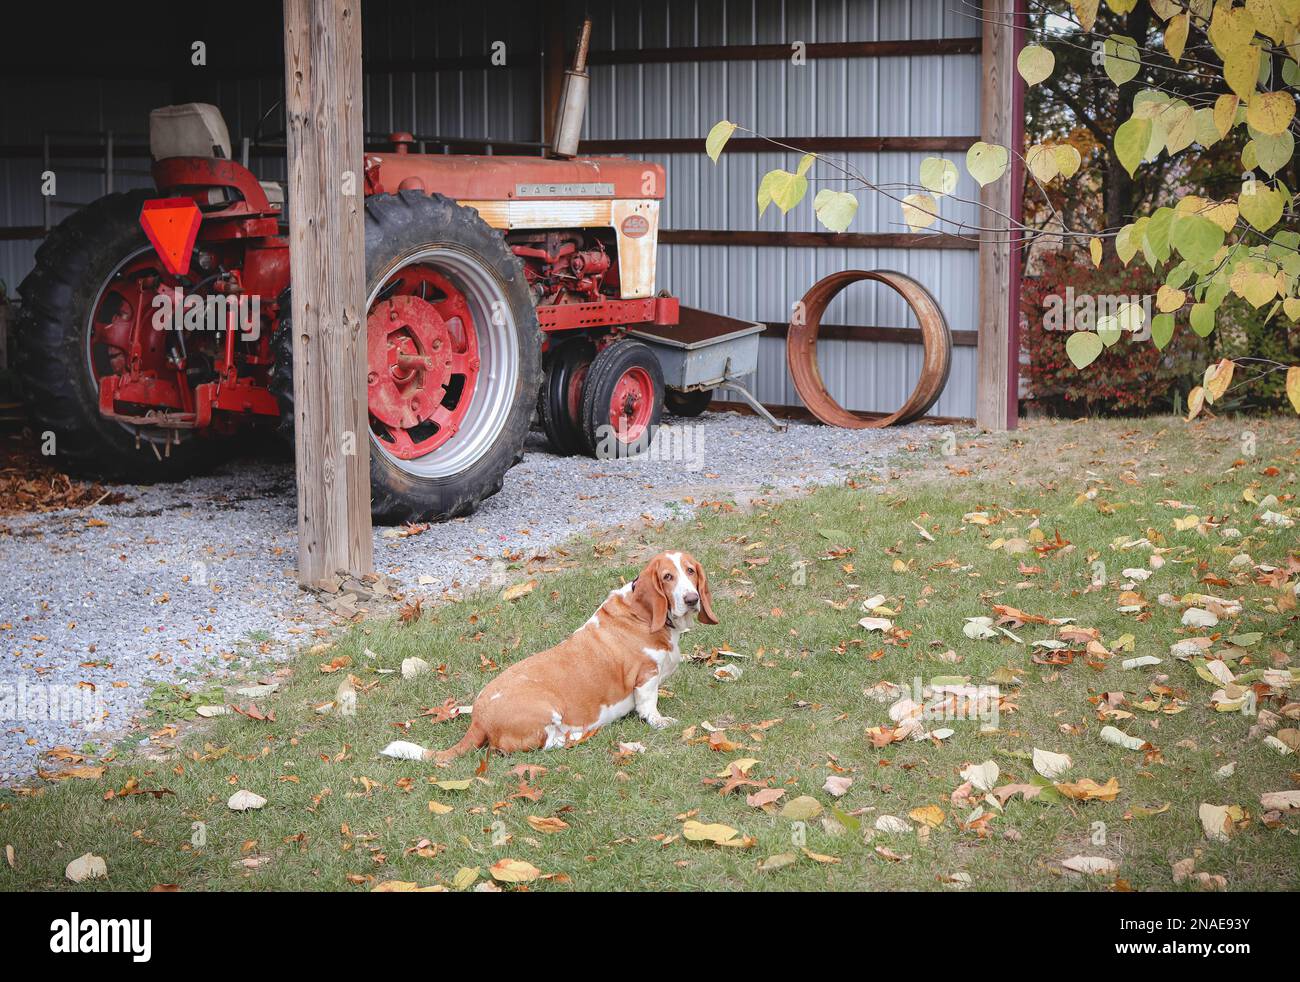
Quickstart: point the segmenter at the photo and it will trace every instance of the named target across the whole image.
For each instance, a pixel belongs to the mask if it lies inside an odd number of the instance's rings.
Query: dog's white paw
[[[679,722],[676,718],[664,716],[656,716],[648,719],[649,725],[656,729],[662,729]]]

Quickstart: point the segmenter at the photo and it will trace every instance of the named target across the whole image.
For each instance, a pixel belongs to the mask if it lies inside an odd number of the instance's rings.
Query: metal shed
[[[773,207],[760,220],[753,197],[760,175],[795,158],[737,138],[716,167],[703,155],[703,136],[714,122],[726,117],[795,147],[844,155],[875,181],[913,181],[921,158],[934,154],[960,155],[980,136],[983,26],[979,6],[938,0],[633,0],[612,4],[521,5],[502,0],[473,4],[373,0],[363,6],[364,119],[368,142],[402,129],[454,152],[536,152],[546,135],[547,61],[554,61],[584,11],[594,16],[591,96],[582,151],[633,155],[664,164],[669,173],[658,281],[688,304],[767,324],[754,391],[764,404],[799,405],[785,365],[783,335],[792,304],[821,276],[842,268],[896,268],[926,283],[947,315],[956,341],[951,380],[933,412],[940,416],[975,417],[980,254],[974,238],[907,236],[896,203],[868,194],[848,234],[826,233],[806,204],[784,217]],[[149,186],[146,115],[162,98],[195,98],[217,103],[237,140],[246,139],[262,177],[283,180],[283,77],[275,60],[279,5],[264,3],[262,45],[235,48],[221,64],[211,51],[204,71],[189,71],[184,81],[121,77],[6,77],[0,138],[0,276],[12,290],[27,272],[44,229],[107,190]],[[888,413],[902,402],[920,371],[919,337],[903,303],[887,290],[861,287],[840,296],[825,317],[819,363],[831,394],[850,409]],[[54,167],[58,175],[57,195],[41,195],[41,173]],[[945,214],[973,220],[975,210],[946,202]]]

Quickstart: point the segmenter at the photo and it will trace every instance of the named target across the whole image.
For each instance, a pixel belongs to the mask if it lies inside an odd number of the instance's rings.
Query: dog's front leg
[[[678,722],[675,718],[664,716],[659,713],[657,703],[659,692],[660,677],[657,671],[634,689],[634,698],[636,711],[650,725],[656,729],[661,729]]]

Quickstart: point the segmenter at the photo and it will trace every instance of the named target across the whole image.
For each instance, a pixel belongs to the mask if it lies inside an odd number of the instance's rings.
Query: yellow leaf
[[[728,842],[738,835],[738,830],[720,823],[704,824],[692,819],[684,822],[682,835],[689,841],[707,841],[722,844]]]
[[[1070,798],[1083,801],[1092,800],[1112,801],[1117,797],[1120,790],[1118,780],[1112,777],[1104,785],[1100,785],[1092,779],[1084,778],[1076,782],[1061,782],[1055,784],[1056,790]]]
[[[1243,98],[1249,98],[1256,90],[1259,68],[1260,48],[1248,43],[1231,49],[1224,57],[1224,79],[1235,94]]]
[[[909,817],[915,822],[931,827],[939,827],[945,819],[945,813],[939,806],[931,804],[916,808],[909,812]]]
[[[1179,62],[1183,53],[1189,32],[1189,15],[1184,13],[1171,19],[1166,26],[1164,33],[1164,42],[1167,50],[1175,62]]]
[[[902,201],[902,208],[905,221],[911,230],[915,231],[929,227],[935,222],[938,208],[934,198],[928,194],[917,193],[908,195]]]
[[[1189,392],[1187,401],[1188,409],[1188,414],[1185,421],[1190,421],[1196,417],[1202,410],[1204,403],[1204,392],[1202,386],[1196,386]]]
[[[532,580],[522,583],[514,584],[506,588],[502,594],[502,599],[509,602],[517,600],[533,591],[537,585],[537,581]]]
[[[801,847],[804,854],[810,859],[816,862],[826,864],[836,864],[841,861],[839,858],[823,854],[816,853],[810,850],[806,847]]]
[[[1053,53],[1047,48],[1031,43],[1023,48],[1017,58],[1017,70],[1028,85],[1032,86],[1049,78],[1054,68],[1055,60]]]
[[[706,153],[716,165],[720,153],[737,128],[736,124],[724,119],[713,126],[706,138]]]
[[[1163,283],[1159,288],[1156,297],[1156,306],[1159,311],[1165,313],[1176,311],[1182,307],[1186,298],[1185,292],[1171,287]]]
[[[1043,184],[1047,184],[1056,177],[1059,172],[1059,162],[1055,152],[1055,148],[1040,145],[1030,147],[1026,155],[1026,163],[1031,173],[1037,181]]]
[[[1089,250],[1091,259],[1094,267],[1100,267],[1103,255],[1103,246],[1101,240],[1096,237],[1092,237],[1089,242]]]
[[[1256,93],[1251,97],[1247,110],[1247,120],[1248,124],[1266,135],[1275,136],[1286,131],[1295,115],[1295,104],[1293,96],[1287,91]]]
[[[461,780],[443,780],[432,782],[436,787],[445,790],[453,790],[457,791],[466,790],[470,787],[472,783],[470,779],[463,779]]]
[[[477,880],[481,871],[479,867],[470,868],[468,867],[461,867],[454,876],[452,882],[453,887],[458,890],[465,890]]]
[[[1062,144],[1053,148],[1059,174],[1067,179],[1073,176],[1078,170],[1082,161],[1078,149],[1069,144]]]
[[[428,802],[428,810],[433,813],[440,815],[447,814],[453,811],[453,807],[443,804],[443,803],[432,800]]]
[[[1286,393],[1288,398],[1297,414],[1300,414],[1300,366],[1292,366],[1288,368],[1286,376]]]
[[[493,878],[501,882],[511,883],[528,882],[533,880],[541,875],[541,871],[531,864],[525,861],[505,858],[490,866],[490,872]]]
[[[1240,99],[1234,94],[1222,94],[1216,99],[1213,111],[1213,117],[1216,129],[1221,138],[1225,137],[1235,123],[1237,110]]]
[[[528,824],[536,831],[547,833],[555,833],[569,828],[568,824],[558,817],[542,817],[530,815],[527,819]]]
[[[1233,361],[1225,358],[1206,369],[1204,381],[1205,398],[1208,403],[1216,402],[1226,391],[1231,381],[1235,365]]]

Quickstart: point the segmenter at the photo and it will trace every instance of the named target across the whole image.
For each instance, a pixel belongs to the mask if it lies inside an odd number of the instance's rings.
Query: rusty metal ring
[[[804,296],[802,302],[803,324],[791,323],[787,334],[787,362],[797,391],[805,406],[823,423],[850,429],[877,428],[910,422],[924,415],[937,401],[947,382],[951,366],[951,333],[941,310],[929,291],[913,278],[896,271],[845,270],[820,279]],[[906,402],[894,413],[879,419],[865,419],[845,409],[831,397],[821,377],[815,353],[821,318],[831,301],[848,285],[862,280],[874,280],[888,285],[906,301],[920,325],[925,355],[920,379]]]

